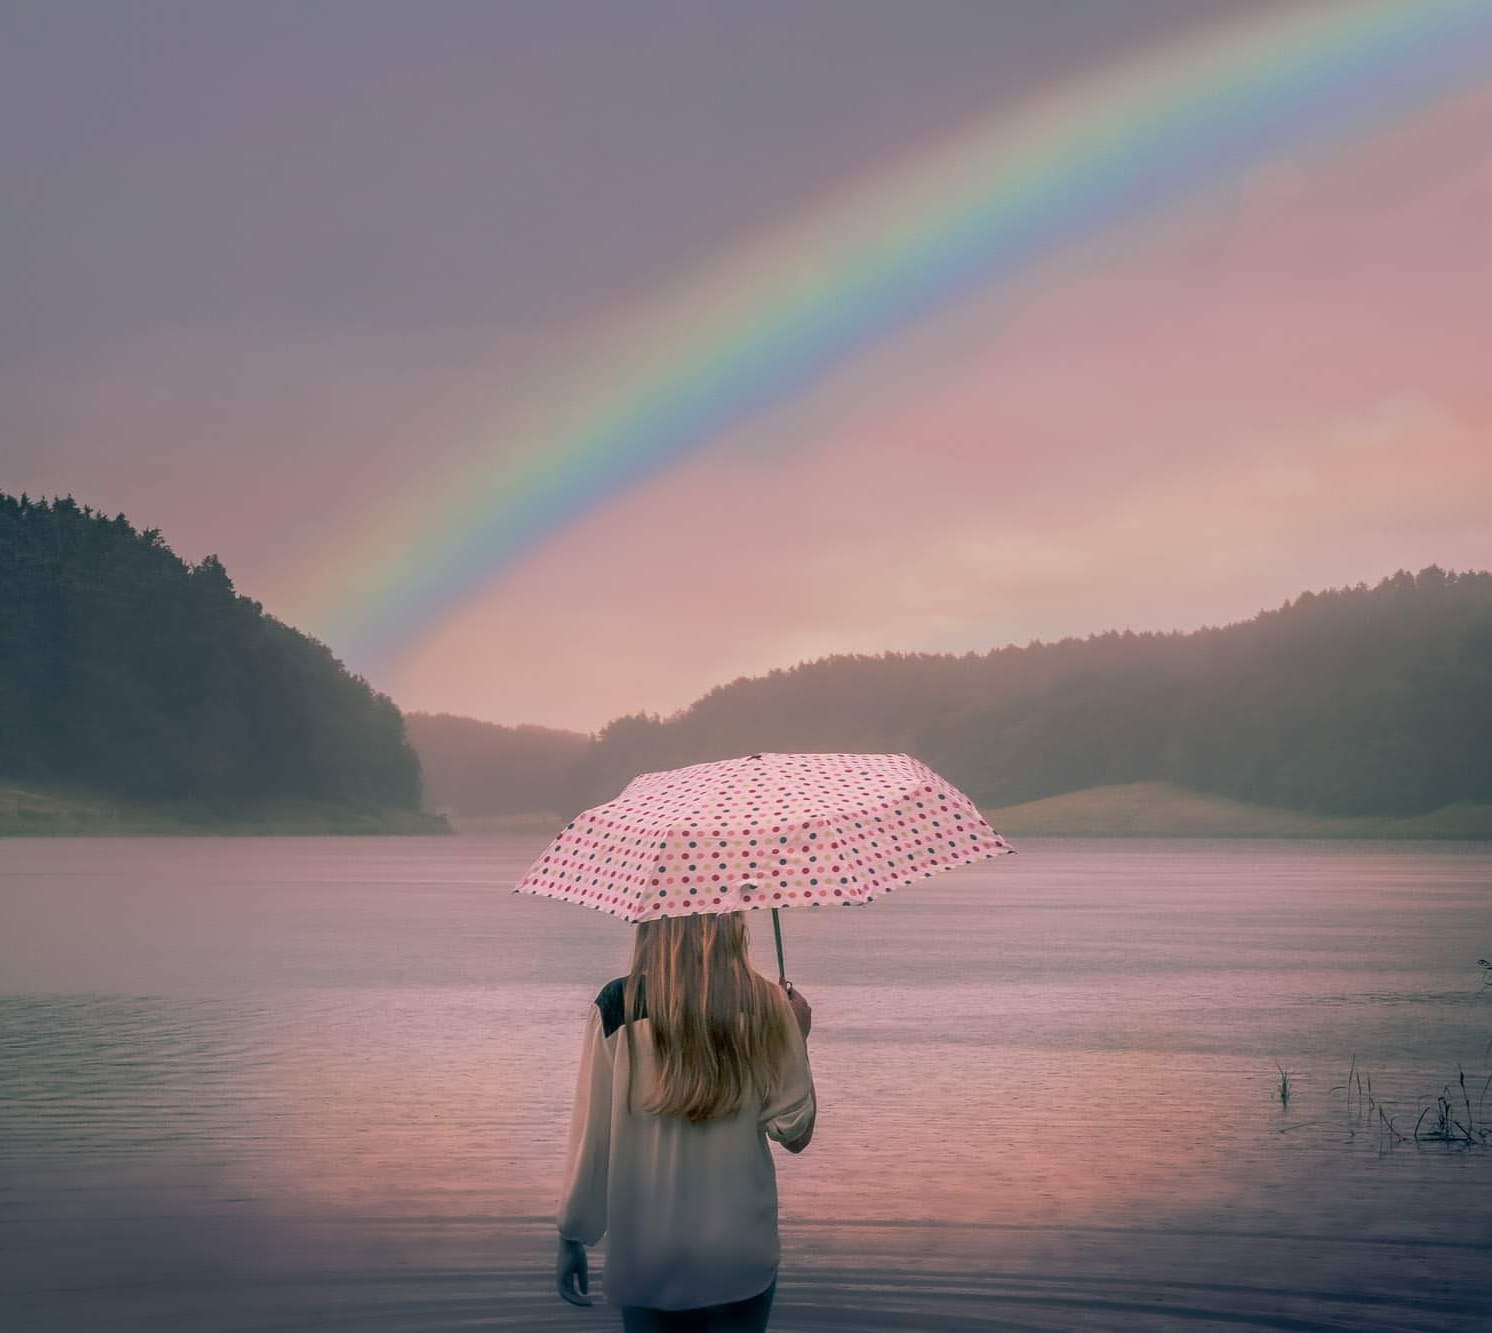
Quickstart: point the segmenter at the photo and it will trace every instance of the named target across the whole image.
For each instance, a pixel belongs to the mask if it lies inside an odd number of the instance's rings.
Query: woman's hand
[[[562,1237],[559,1242],[556,1266],[556,1279],[558,1292],[565,1301],[578,1306],[591,1306],[592,1302],[588,1295],[588,1268],[585,1246],[579,1242],[567,1240]]]
[[[791,982],[784,980],[779,983],[784,987],[792,1010],[805,1040],[809,1035],[812,1019],[812,1009],[808,1002]]]

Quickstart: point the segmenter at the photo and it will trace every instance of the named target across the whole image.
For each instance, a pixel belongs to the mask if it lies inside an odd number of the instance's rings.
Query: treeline
[[[1246,622],[1189,633],[1107,633],[967,654],[839,655],[719,686],[673,717],[621,716],[592,737],[535,727],[504,727],[436,714],[402,718],[392,702],[346,671],[327,649],[238,594],[215,556],[188,566],[160,536],[64,499],[47,502],[0,494],[0,780],[69,786],[145,801],[303,799],[418,809],[424,758],[428,805],[464,814],[574,811],[610,798],[636,773],[764,750],[905,751],[922,758],[990,808],[1105,784],[1158,780],[1255,803],[1327,815],[1417,815],[1460,801],[1492,803],[1492,574],[1424,571],[1299,597]]]
[[[563,814],[610,798],[637,772],[765,750],[883,750],[912,752],[965,789],[983,806],[996,807],[1106,784],[1155,779],[1264,805],[1330,815],[1423,813],[1457,801],[1492,802],[1492,573],[1453,574],[1433,567],[1366,585],[1303,595],[1246,622],[1189,633],[1109,633],[961,655],[907,654],[836,656],[720,686],[671,719],[639,713],[614,720],[577,753],[557,787],[546,778],[544,801]]]
[[[136,531],[122,515],[109,518],[68,498],[46,502],[0,494],[0,779],[69,786],[145,801],[232,801],[291,798],[417,809],[420,799],[419,764],[395,704],[345,669],[325,646],[264,613],[260,604],[236,593],[227,572],[214,555],[190,566],[172,552],[156,529]]]
[[[571,771],[591,742],[584,734],[529,725],[504,726],[448,714],[406,713],[406,731],[421,760],[425,801],[431,810],[455,814],[478,815],[561,810],[570,799]]]

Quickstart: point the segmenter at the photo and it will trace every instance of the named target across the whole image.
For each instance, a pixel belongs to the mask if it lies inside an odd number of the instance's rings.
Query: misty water
[[[1492,1005],[1475,960],[1492,954],[1492,845],[1028,839],[1014,856],[904,889],[865,908],[783,913],[789,972],[816,1006],[811,1048],[822,1108],[816,1140],[803,1157],[778,1156],[785,1252],[773,1329],[1200,1328],[1478,1328],[1492,1317],[1492,1152],[1387,1142],[1376,1113],[1341,1091],[1352,1058],[1402,1130],[1463,1065],[1474,1107],[1487,1074]],[[615,1311],[565,1306],[551,1288],[554,1189],[585,1009],[600,984],[625,969],[630,933],[612,918],[507,892],[544,838],[17,840],[0,844],[0,1318],[6,1330],[295,1330],[614,1329]],[[753,919],[757,963],[772,970],[770,919]],[[1279,1105],[1277,1060],[1291,1076],[1291,1102]]]

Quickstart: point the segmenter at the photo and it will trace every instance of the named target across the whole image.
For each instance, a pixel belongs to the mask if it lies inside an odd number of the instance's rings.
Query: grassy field
[[[1492,839],[1492,806],[1458,803],[1424,815],[1409,817],[1329,817],[1253,805],[1160,782],[1143,782],[1093,788],[983,812],[996,830],[1011,837],[1050,835],[1089,836],[1136,836],[1432,838]]]
[[[0,786],[0,836],[105,836],[381,834],[446,834],[452,830],[442,817],[414,811],[322,803],[285,801],[245,805],[176,803],[156,805],[123,802],[86,793]]]

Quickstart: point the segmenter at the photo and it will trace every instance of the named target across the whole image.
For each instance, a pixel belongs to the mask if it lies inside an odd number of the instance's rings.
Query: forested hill
[[[561,810],[568,800],[570,773],[591,742],[585,734],[530,725],[504,726],[448,714],[413,713],[404,716],[409,739],[420,755],[426,803],[430,809],[470,815]]]
[[[78,787],[141,801],[298,799],[415,809],[420,801],[419,765],[394,703],[345,670],[325,646],[265,614],[259,604],[238,594],[215,556],[189,566],[173,553],[156,530],[137,531],[121,516],[111,519],[67,499],[38,503],[0,494],[0,780]]]
[[[1459,801],[1492,802],[1492,573],[1449,574],[1434,567],[1368,585],[1301,596],[1246,622],[1184,634],[1116,632],[966,655],[897,654],[833,657],[720,686],[669,720],[639,713],[609,723],[572,765],[557,811],[567,813],[609,798],[636,772],[765,750],[906,751],[926,761],[990,809],[1108,784],[1155,780],[1257,804],[1328,815],[1415,815]]]

